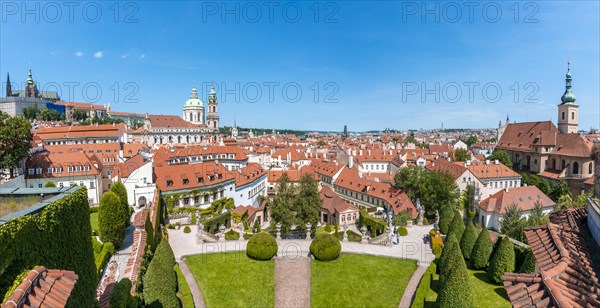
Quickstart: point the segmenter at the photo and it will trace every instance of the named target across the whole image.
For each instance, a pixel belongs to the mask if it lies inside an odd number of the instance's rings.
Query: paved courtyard
[[[342,242],[342,252],[383,256],[416,260],[420,264],[428,264],[433,261],[435,257],[432,252],[430,246],[424,240],[432,226],[414,226],[409,229],[408,235],[400,238],[400,242],[390,247],[381,245],[367,244],[363,244],[352,242]],[[212,243],[196,244],[196,234],[197,226],[190,225],[192,232],[185,234],[182,228],[178,230],[169,229],[169,242],[175,255],[175,258],[179,260],[182,256],[206,253],[210,253],[236,251],[244,251],[248,240],[240,241],[229,241],[217,243]],[[293,260],[308,256],[311,240],[278,240],[278,256]]]

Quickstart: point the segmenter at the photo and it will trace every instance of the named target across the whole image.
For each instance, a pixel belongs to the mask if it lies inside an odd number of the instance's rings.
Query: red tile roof
[[[17,307],[65,307],[74,287],[79,277],[73,271],[61,270],[48,270],[42,266],[36,266],[27,276],[23,281],[1,306],[8,308]]]
[[[183,119],[179,116],[175,115],[148,115],[152,128],[199,128],[199,126],[188,122]]]
[[[321,190],[319,194],[322,201],[323,202],[321,207],[329,212],[330,214],[341,213],[349,210],[358,212],[359,208],[345,201],[334,192],[329,186],[325,185]]]
[[[122,135],[126,130],[126,126],[123,122],[119,124],[92,125],[76,126],[44,127],[39,128],[35,133],[41,140],[49,139],[76,139],[88,137],[105,137],[114,139],[119,137],[119,131]]]
[[[587,218],[587,208],[578,208],[551,212],[549,225],[529,228],[525,228],[525,234],[533,252],[539,272],[532,274],[524,274],[504,273],[504,285],[512,305],[517,308],[524,307],[600,307],[600,285],[597,271],[592,263],[592,253],[597,254],[598,248],[585,229]]]
[[[155,182],[164,192],[200,188],[222,183],[236,178],[222,164],[215,162],[211,162],[191,164],[168,165],[163,162],[156,162],[154,165]]]
[[[535,209],[535,203],[539,202],[544,209],[555,206],[557,204],[553,201],[535,186],[524,186],[522,187],[515,187],[501,190],[480,202],[479,208],[487,212],[494,212],[498,214],[504,214],[508,208],[513,204],[517,204],[522,211],[529,211]]]
[[[426,169],[433,172],[442,172],[449,173],[455,181],[461,177],[468,169],[464,166],[462,162],[456,163],[451,162],[444,158],[439,158],[434,161],[426,165]]]
[[[26,161],[26,169],[35,169],[41,168],[42,174],[38,174],[35,172],[31,176],[27,170],[26,175],[27,178],[53,178],[79,176],[94,175],[98,175],[99,171],[85,154],[80,152],[56,153],[43,152],[29,156]],[[53,168],[53,172],[48,174],[48,168]],[[69,172],[69,167],[73,168],[73,172]],[[57,172],[57,168],[61,168],[61,173]],[[89,171],[85,169],[89,167]]]
[[[496,163],[493,161],[489,162],[489,164],[484,161],[476,162],[472,161],[464,167],[469,170],[479,179],[498,178],[516,177],[520,177],[519,174],[500,162]],[[457,164],[464,164],[461,162],[454,162]]]

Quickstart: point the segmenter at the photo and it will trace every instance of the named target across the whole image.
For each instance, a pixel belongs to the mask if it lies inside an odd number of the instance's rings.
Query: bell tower
[[[558,126],[559,132],[564,134],[571,133],[577,133],[578,129],[578,106],[575,102],[576,98],[572,90],[572,77],[570,71],[570,61],[568,61],[568,66],[566,76],[566,88],[564,93],[561,98],[562,103],[558,105]]]
[[[214,87],[214,85],[212,85],[209,95],[208,100],[207,126],[210,131],[218,133],[219,131],[219,124],[218,105],[218,101]]]

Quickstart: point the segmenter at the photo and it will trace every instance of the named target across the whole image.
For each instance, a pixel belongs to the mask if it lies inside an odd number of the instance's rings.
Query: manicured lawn
[[[95,231],[98,235],[98,212],[94,212],[96,213],[90,213],[90,220],[92,231]]]
[[[311,281],[311,307],[398,307],[403,293],[413,273],[417,269],[416,261],[393,258],[354,254],[342,254],[336,261],[322,262],[314,260],[311,263],[312,270]]]
[[[247,257],[244,251],[227,253],[202,254],[186,257],[186,262],[199,284],[207,307],[274,307],[274,261],[255,261]]]
[[[190,289],[186,280],[177,263],[174,267],[174,269],[177,275],[178,291],[177,295],[180,299],[182,303],[182,308],[194,308],[194,304],[192,295]]]
[[[475,270],[469,269],[470,278],[474,296],[476,307],[492,307],[499,308],[506,307],[510,308],[511,306],[503,286],[494,284],[490,281],[486,272],[482,270]],[[439,287],[438,275],[434,274],[434,279],[431,283],[431,288],[425,302],[425,307],[436,307],[435,302],[437,298],[437,294]]]

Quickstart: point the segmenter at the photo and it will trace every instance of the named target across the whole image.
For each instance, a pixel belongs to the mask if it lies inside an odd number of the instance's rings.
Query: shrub
[[[393,224],[396,226],[406,226],[408,221],[412,219],[412,215],[406,211],[402,211],[393,217]]]
[[[51,181],[47,181],[44,185],[45,188],[52,188],[56,187],[56,184],[55,183]]]
[[[362,240],[362,236],[359,234],[351,230],[347,230],[348,240],[352,242],[360,242]]]
[[[110,191],[104,194],[101,199],[98,219],[100,238],[102,242],[110,242],[118,246],[122,243],[125,237],[126,230],[126,226],[122,213],[122,204],[121,204],[118,196]]]
[[[454,211],[452,207],[448,205],[447,205],[443,207],[442,208],[440,212],[439,223],[439,227],[440,231],[444,234],[447,234],[450,225],[454,217]]]
[[[278,247],[277,243],[274,237],[269,234],[265,232],[261,232],[251,236],[246,248],[246,253],[248,257],[255,260],[259,260],[264,261],[272,259],[276,255]]]
[[[430,241],[433,253],[437,256],[435,257],[439,258],[441,253],[444,246],[443,240],[441,234],[438,230],[437,237],[434,229],[433,231],[433,228],[430,232]]]
[[[191,231],[191,230],[189,226],[185,226],[183,230],[183,233],[190,233]]]
[[[386,222],[380,219],[374,217],[368,214],[367,210],[359,210],[359,228],[366,226],[370,230],[372,235],[375,236],[379,235],[385,232],[387,224]]]
[[[128,206],[127,192],[125,186],[120,182],[116,182],[112,184],[112,185],[109,191],[114,192],[119,198],[121,206],[119,213],[121,214],[120,219],[122,219],[127,227],[130,223],[130,219],[133,209]]]
[[[443,251],[443,246],[434,246],[432,249],[432,253],[435,255],[436,259],[439,259],[441,257],[442,249]]]
[[[457,259],[456,254],[462,259],[458,242],[453,234],[446,236],[446,242],[441,254],[440,259],[438,264],[439,276],[439,280],[440,284],[443,284],[445,279],[446,279],[452,270],[456,267]]]
[[[399,229],[398,227],[398,234],[401,236],[407,236],[408,232],[407,228],[403,226],[402,225]]]
[[[515,268],[515,254],[513,244],[508,236],[503,236],[498,247],[495,251],[490,261],[490,265],[488,269],[488,274],[491,280],[499,284],[503,282],[502,278],[505,272],[514,272]]]
[[[533,273],[535,270],[536,263],[535,258],[531,250],[528,250],[526,254],[525,259],[521,266],[519,270],[519,273]]]
[[[260,231],[260,224],[258,220],[255,220],[253,227],[253,233],[261,232]]]
[[[225,239],[228,240],[239,240],[239,233],[231,229],[227,232],[225,234]]]
[[[478,235],[474,225],[471,219],[468,219],[465,230],[460,241],[460,246],[462,254],[466,260],[469,260]]]
[[[100,207],[89,207],[89,213],[94,213],[98,212],[99,208]]]
[[[452,221],[450,225],[448,230],[447,235],[454,234],[457,240],[461,241],[460,240],[465,229],[465,227],[462,216],[459,211],[455,211],[455,213]]]
[[[470,261],[473,268],[478,269],[482,269],[486,267],[488,263],[493,250],[493,244],[490,237],[489,232],[484,225],[478,236],[472,251]]]
[[[323,261],[328,261],[336,259],[339,255],[341,251],[341,245],[337,238],[330,234],[325,233],[321,233],[316,235],[312,242],[310,246],[310,253],[314,256],[316,260]]]
[[[91,240],[92,240],[92,244],[94,251],[94,253],[99,254],[101,252],[103,245],[103,244],[98,241],[95,237],[92,237]]]
[[[325,227],[324,230],[325,231],[329,233],[333,231],[333,230],[330,224],[328,223],[327,222]]]
[[[175,229],[175,227],[172,223],[168,223],[166,226],[167,229]]]
[[[436,230],[432,228],[429,232],[430,237],[434,238],[433,237],[435,236],[436,232]]]
[[[419,308],[424,307],[425,301],[431,285],[431,282],[436,271],[436,267],[437,261],[434,260],[429,266],[422,277],[414,296],[414,299],[411,305],[411,307]]]
[[[100,279],[103,271],[111,256],[115,253],[115,249],[113,244],[109,242],[104,244],[100,252],[96,257],[95,255],[96,275],[96,281],[97,283]]]
[[[125,308],[130,307],[133,303],[133,299],[130,292],[132,287],[132,282],[128,278],[124,278],[116,284],[113,290],[110,294],[109,300],[110,302],[110,307],[115,308]]]
[[[180,307],[180,302],[176,294],[178,288],[176,274],[173,268],[175,261],[171,248],[166,240],[162,240],[159,244],[147,270],[143,278],[143,294],[146,307]]]
[[[423,217],[423,225],[429,225],[429,222],[427,218],[425,217]]]
[[[448,256],[446,260],[447,264],[443,266],[443,275],[440,269],[440,287],[436,303],[438,307],[444,308],[447,307],[475,307],[473,292],[471,285],[470,279],[465,262],[461,254],[458,242],[454,235],[450,235],[446,243],[444,250],[451,248],[448,252]]]

